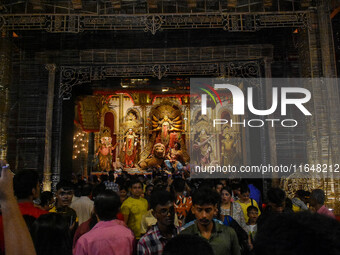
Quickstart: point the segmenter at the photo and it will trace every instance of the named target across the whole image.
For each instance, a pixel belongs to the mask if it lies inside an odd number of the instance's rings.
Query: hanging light
[[[82,9],[82,0],[72,0],[73,9],[77,10]]]
[[[156,9],[157,7],[157,0],[147,0],[149,9]]]
[[[227,7],[230,8],[236,8],[237,6],[237,0],[227,0]]]
[[[273,1],[271,0],[263,0],[263,4],[265,8],[268,8],[273,6]]]
[[[196,8],[197,7],[197,3],[196,0],[187,0],[188,7],[191,8]]]
[[[304,8],[308,8],[310,5],[311,0],[301,0],[301,7]]]

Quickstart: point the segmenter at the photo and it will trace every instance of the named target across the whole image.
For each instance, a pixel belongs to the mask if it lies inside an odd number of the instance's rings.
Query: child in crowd
[[[249,206],[247,209],[248,222],[246,224],[246,228],[249,239],[248,240],[250,248],[253,249],[253,245],[257,230],[257,221],[259,213],[259,211],[257,207],[253,206]]]

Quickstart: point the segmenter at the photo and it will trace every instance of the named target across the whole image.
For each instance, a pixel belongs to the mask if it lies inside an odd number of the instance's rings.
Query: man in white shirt
[[[94,203],[90,198],[92,191],[92,185],[90,184],[84,184],[81,190],[81,197],[71,203],[70,207],[75,210],[79,219],[79,225],[88,220],[91,216],[91,214],[93,210]]]

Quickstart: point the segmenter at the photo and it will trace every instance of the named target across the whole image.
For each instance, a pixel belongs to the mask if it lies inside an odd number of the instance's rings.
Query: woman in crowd
[[[231,188],[227,187],[223,187],[221,190],[221,199],[220,210],[221,220],[224,221],[226,220],[226,216],[230,216],[244,229],[246,229],[246,224],[244,214],[241,207],[239,203],[231,202],[232,196],[232,192]]]

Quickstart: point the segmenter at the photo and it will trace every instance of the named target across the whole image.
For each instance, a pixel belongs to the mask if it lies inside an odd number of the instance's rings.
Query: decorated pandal
[[[212,130],[208,117],[202,115],[197,112],[190,113],[190,99],[189,94],[158,94],[144,91],[104,92],[100,91],[91,96],[83,96],[78,99],[76,109],[73,159],[75,168],[81,169],[91,169],[92,174],[107,172],[111,170],[119,171],[124,170],[133,174],[150,174],[153,170],[164,169],[170,173],[188,171],[190,159],[189,154],[190,144],[193,144],[193,148],[196,152],[192,162],[200,164],[206,164],[217,162],[233,164],[241,158],[241,135],[239,130],[231,128],[227,125],[222,126],[216,136],[216,130]],[[218,112],[219,118],[232,118],[229,110]],[[94,133],[93,142],[87,141],[85,146],[79,142],[79,137],[86,139],[91,139],[90,133]],[[81,174],[86,175],[85,170]],[[91,150],[93,159],[91,161]]]

